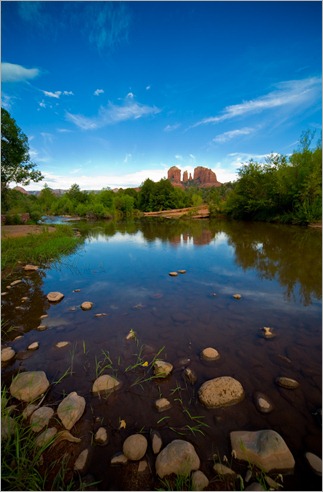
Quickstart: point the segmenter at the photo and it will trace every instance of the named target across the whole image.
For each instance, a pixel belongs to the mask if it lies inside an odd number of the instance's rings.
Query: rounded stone
[[[244,397],[244,390],[240,382],[233,378],[228,376],[223,376],[204,382],[200,388],[198,393],[200,401],[208,408],[214,408],[233,405],[241,401]]]
[[[316,475],[321,476],[322,476],[322,462],[321,458],[310,452],[306,452],[305,457],[310,467]]]
[[[38,436],[36,437],[35,442],[36,446],[38,447],[42,447],[46,445],[51,442],[57,433],[57,429],[54,427],[47,429]]]
[[[158,455],[155,463],[157,475],[162,478],[173,473],[180,475],[186,475],[193,471],[198,470],[200,466],[200,460],[193,445],[186,441],[177,439],[168,444]]]
[[[48,425],[49,421],[52,417],[54,415],[54,411],[52,408],[44,406],[37,409],[32,413],[30,420],[31,428],[34,432],[38,432]]]
[[[88,449],[84,449],[79,455],[74,465],[74,470],[76,471],[83,472],[86,467],[88,459],[89,454],[89,450]]]
[[[26,271],[34,271],[38,270],[39,267],[31,264],[26,264],[28,265],[25,265],[23,269]]]
[[[71,430],[75,423],[80,419],[84,412],[86,403],[84,397],[80,396],[75,392],[72,392],[66,397],[62,401],[59,405],[57,409],[57,414],[64,426],[67,430]]]
[[[171,409],[171,404],[166,398],[162,398],[157,400],[156,399],[155,406],[158,411],[158,412],[162,412],[168,410],[170,407]]]
[[[55,344],[57,345],[54,345],[58,348],[62,348],[70,344],[70,342],[66,341],[62,341]]]
[[[174,276],[172,277],[178,276],[178,273],[176,272],[169,272],[169,276]]]
[[[84,310],[90,310],[92,308],[93,304],[94,303],[86,301],[81,304],[81,309]]]
[[[145,455],[147,448],[148,444],[147,440],[143,435],[139,434],[133,434],[127,438],[124,442],[123,447],[123,454],[129,459],[133,461],[137,461],[141,459]]]
[[[217,360],[220,356],[219,352],[215,349],[211,347],[207,347],[209,348],[206,348],[202,351],[201,356],[204,360],[212,361]]]
[[[239,294],[234,294],[233,297],[234,298],[238,300],[240,300],[242,296]]]
[[[97,431],[95,435],[95,442],[100,445],[102,446],[107,444],[108,442],[108,436],[107,431],[104,427],[100,427]]]
[[[295,380],[291,378],[285,377],[279,377],[275,379],[277,385],[286,389],[296,389],[299,385],[299,383]]]
[[[192,473],[192,490],[195,491],[201,491],[203,490],[209,485],[209,481],[205,474],[202,471],[198,470]]]
[[[102,375],[98,378],[97,378],[93,384],[92,388],[92,392],[96,395],[102,393],[110,392],[116,390],[120,387],[121,383],[116,379],[113,377],[109,375]]]
[[[186,272],[186,270],[184,269],[179,269],[181,270],[176,271],[181,274],[185,274]]]
[[[30,402],[34,400],[48,389],[50,383],[47,378],[45,372],[41,371],[30,371],[21,373],[16,376],[11,384],[10,388],[10,392],[13,397],[26,402]]]
[[[15,352],[11,347],[7,347],[3,349],[2,348],[1,355],[1,362],[7,362],[14,358],[15,354]]]
[[[28,346],[28,350],[37,350],[39,348],[39,344],[38,342],[34,342],[32,343]]]
[[[261,413],[270,413],[273,409],[273,405],[268,397],[264,394],[260,392],[256,392],[254,396],[254,399],[256,407]]]
[[[154,364],[154,373],[157,377],[164,378],[168,376],[172,371],[173,370],[173,366],[171,363],[160,360],[156,360]]]
[[[63,294],[59,292],[51,292],[47,294],[47,297],[48,301],[53,302],[57,302],[61,301],[64,297],[64,294]]]
[[[36,329],[39,331],[43,331],[47,329],[47,325],[39,325]]]

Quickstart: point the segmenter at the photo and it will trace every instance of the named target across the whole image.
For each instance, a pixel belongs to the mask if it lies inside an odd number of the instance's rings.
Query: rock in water
[[[84,310],[90,310],[92,308],[93,304],[94,303],[86,301],[81,304],[81,309]]]
[[[321,458],[310,452],[305,453],[305,457],[310,467],[315,474],[319,476],[322,476],[322,462]]]
[[[192,473],[192,490],[195,491],[201,491],[203,490],[209,485],[209,481],[205,474],[202,471],[198,470]]]
[[[272,470],[279,471],[293,471],[295,464],[293,456],[282,437],[276,432],[272,430],[262,430],[257,432],[241,431],[235,431],[230,433],[231,445],[236,454],[236,458],[246,461],[255,465],[262,469],[266,473]]]
[[[209,347],[202,350],[201,356],[204,360],[211,361],[217,360],[220,356],[219,352],[215,349],[211,347]]]
[[[121,384],[118,380],[113,377],[109,375],[103,375],[98,378],[95,381],[93,385],[92,390],[93,394],[97,395],[102,394],[100,393],[105,394],[116,390],[119,388]]]
[[[296,389],[299,385],[299,383],[295,380],[291,378],[285,377],[281,376],[283,377],[280,377],[276,378],[276,384],[286,389]]]
[[[214,408],[233,405],[241,401],[244,397],[244,391],[240,382],[229,376],[223,376],[204,382],[200,388],[198,393],[200,401],[208,408]]]
[[[77,394],[76,392],[71,392],[67,397],[62,400],[57,409],[57,413],[65,428],[68,430],[72,429],[75,423],[80,419],[84,412],[85,408],[85,399]]]
[[[53,302],[57,302],[61,301],[64,297],[64,294],[63,294],[59,292],[51,292],[47,294],[47,297],[48,301]]]
[[[15,352],[11,347],[7,347],[1,350],[1,362],[7,362],[11,360],[15,356]]]
[[[44,406],[39,408],[32,413],[30,420],[31,427],[34,432],[38,432],[48,425],[49,421],[52,417],[54,415],[54,411],[52,408]]]
[[[164,378],[168,376],[172,371],[173,369],[173,365],[170,363],[164,361],[158,360],[156,360],[154,364],[154,373],[157,377]]]
[[[141,434],[133,434],[127,438],[124,442],[123,447],[123,453],[127,458],[131,460],[136,461],[140,460],[145,454],[147,449],[148,443],[146,438]]]
[[[47,390],[50,384],[46,376],[45,372],[41,371],[31,371],[18,374],[14,379],[10,387],[10,392],[12,396],[18,399],[26,402],[30,402],[34,400],[42,394]]]
[[[163,449],[158,455],[155,463],[157,475],[162,478],[173,473],[180,475],[186,475],[193,471],[198,470],[200,466],[200,460],[192,444],[183,440],[174,440]]]

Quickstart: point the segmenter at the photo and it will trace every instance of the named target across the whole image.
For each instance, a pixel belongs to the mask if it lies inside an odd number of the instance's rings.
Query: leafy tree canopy
[[[1,173],[1,188],[2,192],[6,191],[9,185],[9,183],[14,182],[18,184],[27,185],[32,181],[37,182],[43,179],[41,172],[35,169],[35,164],[30,160],[28,138],[17,125],[16,122],[4,108],[1,108],[1,143],[2,147],[1,158],[1,164],[2,168]]]

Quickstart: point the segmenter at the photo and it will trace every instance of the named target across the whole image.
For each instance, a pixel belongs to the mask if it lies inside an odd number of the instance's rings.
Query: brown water
[[[35,272],[27,274],[19,270],[1,286],[8,294],[2,297],[2,318],[8,333],[3,339],[19,353],[15,361],[3,369],[2,382],[7,385],[18,370],[44,370],[50,382],[56,382],[68,370],[69,374],[50,390],[47,401],[56,407],[66,393],[75,391],[86,398],[86,412],[72,434],[82,437],[83,447],[91,443],[91,435],[102,425],[109,430],[110,440],[106,447],[93,446],[89,472],[100,482],[99,490],[126,490],[125,475],[110,467],[111,456],[122,449],[123,440],[130,434],[141,431],[148,434],[150,429],[158,429],[165,444],[176,438],[186,439],[194,444],[202,462],[201,468],[211,479],[214,453],[231,458],[229,432],[236,430],[274,429],[284,438],[296,461],[295,474],[284,478],[284,490],[321,490],[321,480],[314,476],[305,463],[304,454],[308,450],[321,457],[321,425],[313,414],[321,405],[321,327],[322,244],[320,231],[307,228],[252,223],[199,221],[188,222],[156,219],[127,223],[76,224],[86,239],[77,252]],[[209,411],[198,402],[197,392],[203,381],[219,376],[231,376],[239,380],[245,389],[245,399],[237,405]],[[118,378],[123,388],[106,398],[92,397],[92,384],[101,370]],[[129,369],[139,361],[150,363],[160,350],[160,357],[174,364],[174,371],[167,380],[149,380],[152,366]],[[275,405],[271,414],[260,414],[253,401],[256,391],[264,392]],[[293,391],[280,388],[274,383],[277,376],[291,377],[301,384]],[[222,357],[209,364],[199,358],[202,349],[210,346],[216,348]],[[173,407],[164,413],[155,411],[154,401],[163,396],[171,401]],[[59,303],[51,306],[45,297],[49,291],[61,291],[66,297]],[[193,386],[186,382],[182,371],[187,365],[197,374],[197,381]],[[261,328],[271,326],[277,336],[269,340],[263,339]],[[82,301],[94,302],[91,311],[80,310]],[[27,351],[27,345],[39,341],[39,349],[33,352]],[[58,341],[70,341],[69,345],[61,350],[54,347]],[[137,333],[137,340],[125,340],[131,328]],[[186,274],[170,277],[169,272],[185,268]],[[24,281],[10,289],[5,287],[18,277]],[[120,419],[126,421],[126,429],[119,430]],[[36,329],[41,323],[48,327],[44,332]],[[231,297],[236,293],[242,294],[240,301]],[[146,487],[151,490],[159,485],[155,482]],[[71,454],[75,453],[75,445],[71,445]],[[189,415],[202,417],[193,420]],[[22,338],[12,341],[20,333]],[[41,321],[43,313],[49,316]]]

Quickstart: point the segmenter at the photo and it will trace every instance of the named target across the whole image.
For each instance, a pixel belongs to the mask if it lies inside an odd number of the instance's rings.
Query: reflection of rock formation
[[[197,246],[210,244],[209,243],[215,238],[215,234],[209,229],[204,229],[195,235],[187,233],[178,234],[170,239],[170,243],[174,245],[183,244],[192,244]]]
[[[181,180],[181,170],[175,166],[172,166],[168,171],[168,178],[173,186],[184,188],[185,186],[194,185],[201,188],[212,187],[218,187],[222,185],[217,180],[216,174],[210,169],[200,166],[199,166],[194,169],[194,177],[186,171],[184,171],[183,176],[183,180]]]

